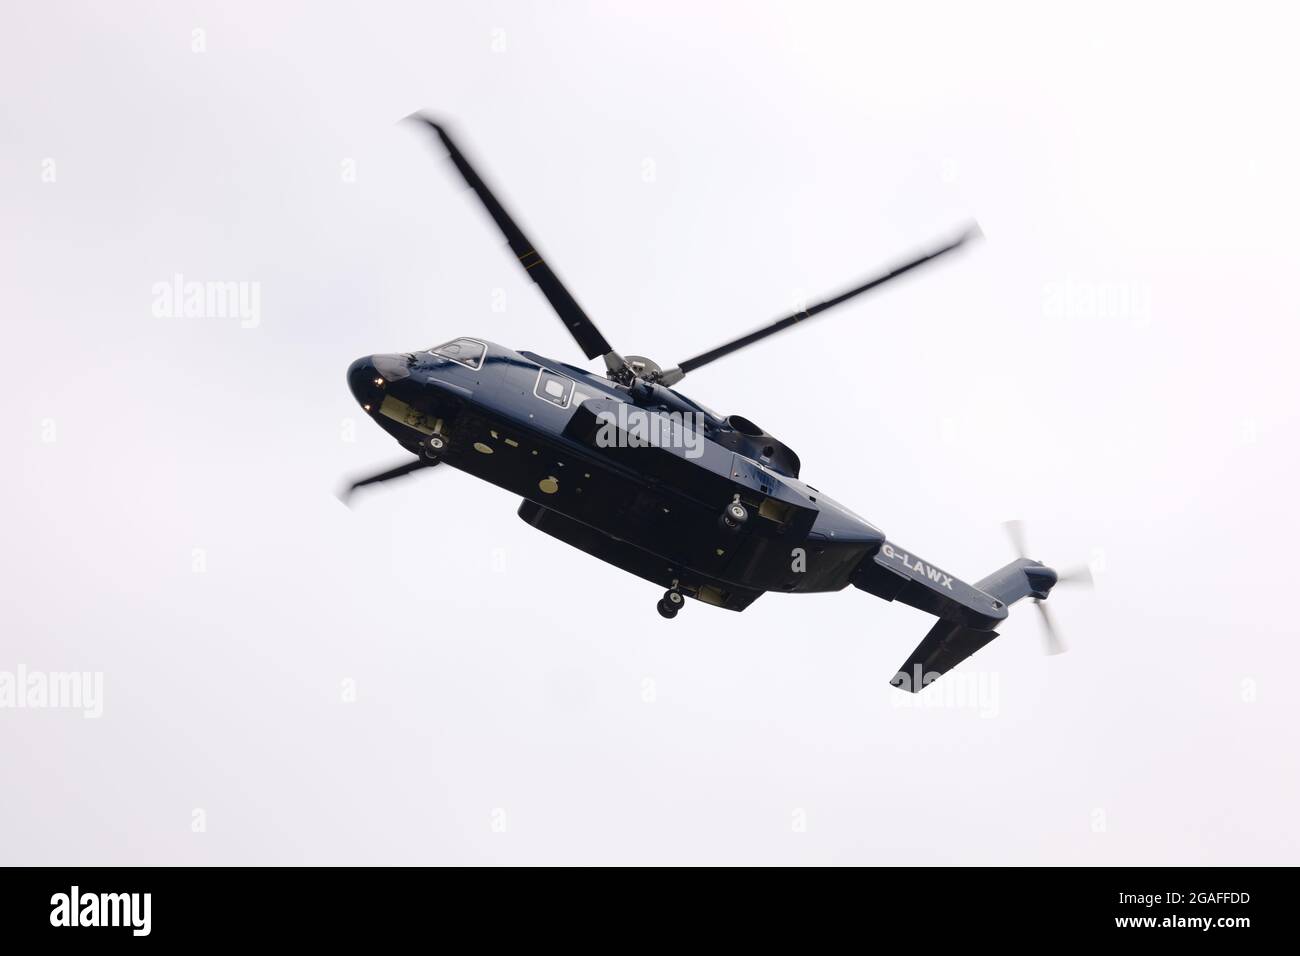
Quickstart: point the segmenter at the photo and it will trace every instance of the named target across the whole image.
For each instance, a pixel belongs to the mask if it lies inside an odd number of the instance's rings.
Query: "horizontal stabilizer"
[[[890,682],[894,686],[906,691],[916,693],[983,647],[998,636],[996,631],[972,629],[956,622],[939,619]]]

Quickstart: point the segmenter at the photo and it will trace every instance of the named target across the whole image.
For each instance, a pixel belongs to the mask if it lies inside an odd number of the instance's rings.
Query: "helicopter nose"
[[[385,389],[391,383],[407,377],[410,373],[405,356],[393,354],[377,354],[358,359],[352,363],[348,370],[347,377],[350,389],[359,403],[368,410],[376,404],[382,401]]]
[[[367,356],[356,360],[348,367],[347,378],[350,389],[358,402],[368,410],[382,398],[383,379],[374,361],[374,356]]]

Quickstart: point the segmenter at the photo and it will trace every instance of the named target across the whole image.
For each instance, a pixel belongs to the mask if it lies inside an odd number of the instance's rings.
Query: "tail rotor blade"
[[[1086,565],[1079,565],[1058,572],[1057,585],[1078,586],[1088,588],[1094,587],[1095,581],[1090,566]]]
[[[1067,648],[1057,629],[1052,615],[1043,601],[1035,599],[1034,605],[1039,610],[1044,631],[1046,654],[1051,655],[1057,655],[1065,652]]]
[[[1027,559],[1028,555],[1027,541],[1025,533],[1024,522],[1020,520],[1010,520],[1004,523],[1005,529],[1018,557]]]

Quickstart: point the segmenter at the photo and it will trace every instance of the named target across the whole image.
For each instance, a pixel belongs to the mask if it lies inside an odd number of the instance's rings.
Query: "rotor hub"
[[[636,355],[627,355],[626,362],[636,377],[653,381],[657,380],[662,374],[661,366],[647,357]]]

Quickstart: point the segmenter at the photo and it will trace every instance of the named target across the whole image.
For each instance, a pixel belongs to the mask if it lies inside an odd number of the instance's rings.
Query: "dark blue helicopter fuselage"
[[[416,116],[433,134],[585,357],[604,361],[608,378],[528,352],[517,352],[480,339],[462,338],[422,352],[374,355],[355,361],[348,371],[349,386],[365,411],[417,458],[394,468],[352,481],[346,493],[444,463],[522,496],[519,515],[531,525],[580,550],[667,588],[656,609],[663,618],[675,618],[687,597],[739,612],[766,591],[825,592],[853,586],[887,601],[900,601],[939,618],[890,683],[917,691],[991,641],[1010,604],[1029,597],[1041,603],[1058,580],[1057,573],[1024,555],[973,585],[886,539],[879,530],[799,480],[800,462],[794,451],[742,416],[720,417],[671,388],[686,375],[951,253],[981,234],[977,226],[849,289],[666,368],[642,357],[617,353],[438,120]]]
[[[579,368],[477,339],[462,339],[478,352],[455,359],[429,351],[370,356],[353,364],[348,374],[353,393],[370,416],[413,454],[434,458],[524,498],[519,516],[560,540],[638,575],[716,606],[741,610],[765,591],[820,592],[844,589],[865,557],[877,552],[885,538],[880,531],[798,479],[799,460],[791,450],[741,417],[724,419],[668,387],[641,381],[626,388]],[[728,505],[739,500],[749,517],[734,530],[719,521]]]

